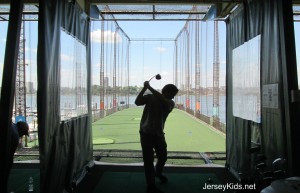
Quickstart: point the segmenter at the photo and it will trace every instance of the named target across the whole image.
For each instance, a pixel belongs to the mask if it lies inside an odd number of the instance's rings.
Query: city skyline
[[[143,82],[157,73],[161,73],[162,77],[162,81],[153,81],[152,84],[157,88],[161,88],[162,83],[165,79],[168,82],[173,82],[173,72],[172,67],[173,57],[173,46],[160,46],[161,42],[159,42],[159,45],[154,46],[150,49],[152,53],[156,53],[156,62],[152,62],[147,58],[152,57],[144,53],[144,58],[142,52],[142,47],[146,48],[145,43],[141,42],[136,42],[136,47],[131,50],[131,60],[130,84],[139,86],[143,84]],[[34,87],[37,87],[36,67],[37,47],[37,22],[29,22],[24,29],[26,29],[25,34],[27,40],[25,49],[26,53],[25,61],[28,66],[26,66],[27,71],[26,76],[26,82],[34,82]],[[152,29],[157,25],[156,30],[145,30],[143,35],[143,30],[146,24],[133,22],[120,22],[120,25],[124,30],[128,34],[134,38],[140,38],[144,36],[146,38],[157,37],[168,38],[168,27],[176,26],[178,30],[183,27],[183,22],[172,22],[172,25],[167,26],[166,23],[160,23],[160,26],[153,22]],[[220,55],[220,72],[222,79],[220,79],[220,85],[225,85],[225,78],[226,72],[225,68],[226,64],[225,50],[225,42],[220,47],[220,53],[224,52],[224,55]],[[2,74],[6,40],[5,42],[6,33],[1,33],[0,36],[0,82],[2,82]],[[98,67],[99,63],[95,58],[92,59],[93,79],[92,84],[99,84],[99,76]],[[300,36],[296,32],[295,34],[297,61],[299,67],[300,43]],[[158,66],[155,68],[151,67],[153,63],[159,64],[164,63],[167,59],[169,63],[166,70]],[[72,60],[72,56],[62,53],[61,58],[62,62]],[[7,22],[0,22],[0,29],[3,31],[7,31]],[[211,86],[212,75],[212,74],[205,75],[208,81],[207,86]],[[299,31],[300,27],[299,22],[294,22],[295,31]],[[225,29],[225,24],[222,26],[219,33],[224,35]],[[172,39],[178,33],[176,29],[172,29]],[[99,27],[96,27],[90,34],[94,33],[98,30],[99,32]],[[300,69],[297,67],[297,73],[299,76]],[[160,28],[163,32],[159,37]],[[154,34],[153,31],[155,31],[156,36],[150,36]],[[95,52],[92,57],[96,55]],[[166,26],[163,29],[162,26]],[[212,61],[208,62],[212,64]]]

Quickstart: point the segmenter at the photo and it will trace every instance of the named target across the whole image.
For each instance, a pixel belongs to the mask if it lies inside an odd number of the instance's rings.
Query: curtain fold
[[[38,111],[38,125],[40,152],[41,178],[41,192],[47,193],[62,192],[66,189],[71,188],[72,183],[83,169],[85,164],[92,160],[92,147],[90,117],[90,107],[88,114],[77,117],[61,122],[60,104],[61,84],[61,30],[63,29],[85,45],[87,55],[86,62],[86,67],[89,72],[90,64],[89,21],[86,15],[77,4],[69,3],[64,0],[56,0],[46,1],[40,0],[39,4],[38,47],[37,69],[38,73],[37,107]],[[88,100],[91,96],[88,92]],[[87,89],[91,86],[87,84]]]
[[[264,1],[256,0],[250,0],[245,2],[243,6],[233,12],[227,21],[227,102],[227,140],[226,138],[227,145],[226,149],[227,153],[227,166],[238,178],[241,174],[248,176],[252,174],[253,160],[249,153],[249,149],[252,145],[251,140],[254,128],[258,128],[261,136],[261,150],[259,153],[266,155],[266,162],[268,170],[272,170],[272,163],[277,157],[288,159],[287,150],[287,145],[288,141],[292,136],[287,136],[288,128],[286,123],[290,121],[285,114],[289,109],[285,104],[288,99],[283,95],[287,88],[284,87],[284,82],[283,77],[288,76],[287,72],[281,70],[288,65],[296,65],[296,63],[292,64],[287,64],[286,57],[291,57],[295,62],[295,49],[292,45],[289,50],[284,49],[285,45],[292,42],[284,42],[285,38],[281,32],[292,33],[285,29],[284,24],[293,23],[293,20],[284,20],[280,24],[280,17],[285,14],[281,4],[284,1],[274,1],[268,0]],[[252,121],[233,116],[233,99],[233,57],[232,50],[257,36],[261,34],[260,61],[260,80],[261,78],[260,92],[261,122],[256,123]],[[288,158],[293,160],[293,157]],[[272,89],[274,87],[279,89]]]

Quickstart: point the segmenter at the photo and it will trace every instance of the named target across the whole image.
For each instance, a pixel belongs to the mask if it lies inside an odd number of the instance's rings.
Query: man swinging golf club
[[[167,146],[164,134],[164,128],[165,122],[169,114],[173,109],[175,105],[174,101],[172,100],[178,92],[178,88],[172,84],[168,84],[164,86],[161,93],[152,88],[149,83],[152,78],[148,81],[144,81],[144,87],[138,95],[135,101],[135,105],[140,106],[145,105],[142,117],[140,124],[140,140],[142,149],[144,165],[145,174],[147,185],[147,193],[163,193],[155,185],[155,177],[159,178],[162,183],[165,183],[169,180],[164,176],[162,174],[163,168],[166,162],[167,158]],[[154,159],[154,149],[157,157],[157,162],[155,168],[153,163]],[[147,89],[153,94],[143,95]],[[155,76],[158,80],[161,78],[159,74]]]

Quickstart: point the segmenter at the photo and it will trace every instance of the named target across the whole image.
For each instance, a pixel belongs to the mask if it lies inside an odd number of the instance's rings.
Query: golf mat
[[[11,193],[11,192],[16,193],[26,193],[28,192],[29,184],[28,186],[29,178],[32,177],[33,179],[33,183],[34,193],[39,193],[40,191],[40,170],[38,169],[28,168],[30,169],[12,169],[9,177],[8,186],[8,192]]]
[[[214,173],[207,174],[185,173],[167,173],[166,175],[169,181],[165,184],[160,183],[157,178],[157,187],[166,193],[212,193],[223,192],[228,193],[228,191],[218,190],[206,190],[207,184],[214,184],[218,185],[222,183],[220,181]],[[108,171],[103,173],[98,183],[95,188],[93,193],[142,193],[146,192],[146,186],[144,174],[143,172],[112,172]]]

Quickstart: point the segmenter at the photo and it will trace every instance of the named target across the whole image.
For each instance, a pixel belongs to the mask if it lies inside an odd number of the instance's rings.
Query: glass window
[[[87,77],[86,54],[86,46],[78,40],[64,31],[62,29],[61,34],[61,89],[60,102],[61,116],[61,120],[65,120],[70,118],[79,116],[88,113],[87,96]]]

